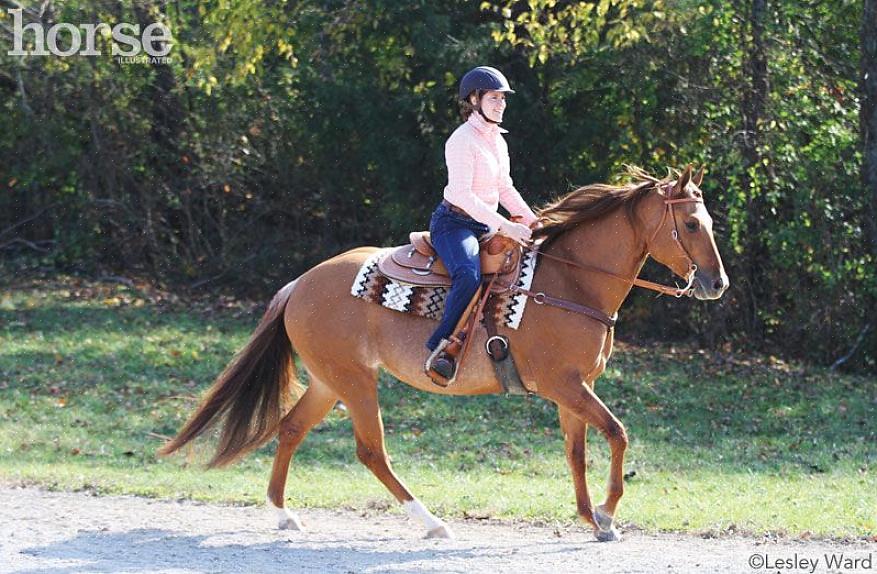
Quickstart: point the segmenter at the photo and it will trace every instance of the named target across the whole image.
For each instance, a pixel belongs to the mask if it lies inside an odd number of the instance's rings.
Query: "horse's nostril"
[[[719,278],[715,281],[713,286],[716,291],[720,290],[724,287],[724,283],[722,278]]]

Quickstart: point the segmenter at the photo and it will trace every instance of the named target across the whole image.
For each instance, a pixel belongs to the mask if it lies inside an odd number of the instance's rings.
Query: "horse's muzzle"
[[[729,280],[723,269],[717,274],[712,274],[699,269],[695,275],[694,286],[694,296],[700,300],[714,300],[720,298],[729,286]]]

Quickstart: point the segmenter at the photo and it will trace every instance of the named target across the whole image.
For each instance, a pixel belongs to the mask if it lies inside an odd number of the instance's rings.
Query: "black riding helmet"
[[[510,93],[514,93],[510,86],[508,81],[504,75],[498,70],[492,67],[486,66],[479,66],[471,70],[464,75],[460,83],[459,95],[461,100],[467,100],[470,94],[476,90],[489,91],[497,91]]]

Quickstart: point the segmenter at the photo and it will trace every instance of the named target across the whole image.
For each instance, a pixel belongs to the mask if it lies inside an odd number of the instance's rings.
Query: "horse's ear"
[[[701,185],[704,173],[704,166],[701,166],[694,176],[693,176],[691,181],[698,187]]]
[[[675,194],[683,192],[691,179],[691,165],[689,164],[682,173],[680,177],[678,178],[675,190]]]

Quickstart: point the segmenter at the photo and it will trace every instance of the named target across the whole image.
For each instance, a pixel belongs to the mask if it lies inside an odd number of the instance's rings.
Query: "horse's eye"
[[[690,232],[696,232],[699,228],[699,222],[695,220],[690,220],[685,222],[686,229]]]

